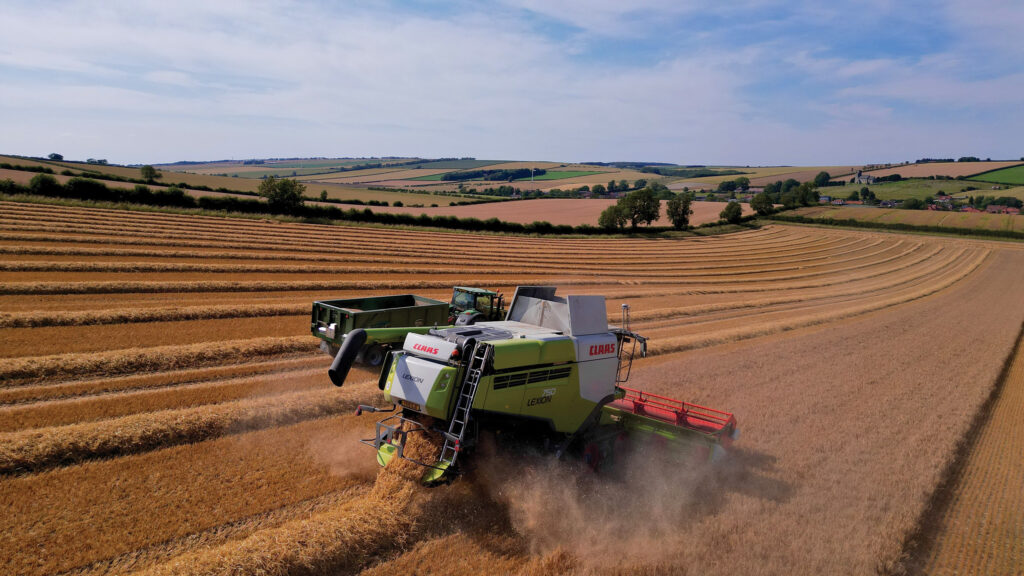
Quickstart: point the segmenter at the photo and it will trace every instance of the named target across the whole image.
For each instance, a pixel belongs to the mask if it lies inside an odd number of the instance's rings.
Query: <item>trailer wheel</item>
[[[367,365],[374,367],[380,366],[383,362],[386,352],[383,346],[379,344],[372,344],[362,350],[360,357],[362,362]]]

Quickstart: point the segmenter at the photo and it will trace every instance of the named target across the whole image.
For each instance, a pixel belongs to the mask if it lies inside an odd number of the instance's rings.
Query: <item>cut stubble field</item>
[[[516,237],[296,224],[0,202],[0,335],[0,506],[0,572],[33,575],[57,573],[91,574],[351,573],[692,574],[694,565],[732,573],[795,574],[899,573],[920,521],[987,397],[1024,321],[1024,253],[1014,244],[803,227],[770,226],[729,235],[684,240]],[[725,463],[709,468],[666,468],[638,461],[622,481],[577,474],[572,465],[540,459],[516,462],[482,449],[476,470],[445,488],[417,488],[407,470],[376,470],[371,451],[354,440],[372,435],[374,417],[350,414],[356,403],[382,403],[372,371],[357,368],[343,389],[332,387],[304,316],[312,299],[410,291],[445,300],[453,282],[511,291],[522,282],[559,285],[561,294],[606,294],[608,320],[615,323],[621,303],[633,304],[633,329],[651,337],[651,357],[636,362],[630,385],[736,412],[743,434]]]
[[[482,220],[497,218],[504,221],[528,224],[537,221],[545,221],[555,225],[568,225],[572,226],[587,225],[596,226],[602,211],[615,204],[617,200],[595,199],[538,199],[510,202],[492,203],[472,205],[429,208],[393,207],[370,207],[376,212],[416,214],[425,214],[431,216],[455,216],[461,218],[477,218]],[[693,202],[691,206],[693,211],[690,221],[690,225],[698,225],[717,221],[726,204],[717,202]],[[654,225],[663,226],[671,226],[666,216],[664,202],[662,202],[661,217]],[[744,215],[754,214],[747,203],[742,204]]]

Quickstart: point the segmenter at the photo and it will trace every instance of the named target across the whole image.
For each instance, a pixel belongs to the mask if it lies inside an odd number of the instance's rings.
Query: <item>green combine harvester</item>
[[[445,441],[437,462],[415,462],[425,467],[423,482],[432,486],[458,475],[460,456],[473,450],[481,431],[492,431],[496,436],[534,445],[560,455],[575,454],[596,470],[614,463],[616,453],[639,441],[661,445],[671,453],[704,460],[717,459],[738,435],[736,420],[732,414],[619,386],[628,380],[634,355],[646,356],[646,339],[629,330],[628,306],[623,305],[623,326],[609,327],[604,296],[556,296],[554,286],[519,286],[504,320],[438,327],[406,327],[402,348],[386,354],[378,384],[392,409],[359,406],[358,412],[400,411],[376,423],[375,437],[362,441],[376,449],[378,463],[383,466],[395,458],[404,458],[405,443],[410,434],[437,433]],[[374,338],[374,328],[349,331],[328,373],[334,385],[341,386],[366,340]]]

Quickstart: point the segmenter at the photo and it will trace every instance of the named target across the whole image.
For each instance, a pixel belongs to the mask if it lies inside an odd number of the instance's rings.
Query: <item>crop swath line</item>
[[[326,387],[325,369],[321,367],[306,368],[190,384],[178,383],[170,386],[32,403],[0,408],[0,433],[102,420],[135,414],[208,406],[237,400],[261,398]]]
[[[231,360],[245,360],[292,354],[310,354],[316,351],[317,344],[307,337],[261,338],[210,343],[109,351],[96,353],[76,353],[0,360],[0,389],[45,381],[64,380],[97,374],[110,375],[130,374],[142,371],[164,371],[219,364]]]
[[[176,556],[218,546],[250,536],[258,531],[276,528],[287,522],[322,513],[344,506],[346,502],[364,497],[371,487],[359,484],[318,496],[293,504],[287,504],[266,512],[247,517],[157,544],[147,546],[109,558],[59,573],[55,576],[97,576],[113,574],[122,574],[147,568],[171,560]]]
[[[753,327],[746,327],[710,334],[699,334],[677,338],[667,338],[651,345],[650,354],[654,355],[680,352],[769,335],[840,320],[880,310],[929,296],[948,288],[977,270],[988,257],[986,252],[966,265],[966,269],[940,283],[923,289],[914,294],[899,298],[884,299],[848,309],[822,314],[815,317],[777,321]]]
[[[812,300],[830,299],[854,296],[867,297],[902,286],[917,282],[938,271],[950,267],[963,252],[962,251],[936,264],[932,264],[923,271],[914,270],[912,275],[890,279],[894,274],[881,276],[884,282],[866,286],[854,283],[850,289],[836,291],[830,290],[823,291],[819,294],[796,294],[789,296],[751,300],[743,300],[675,308],[651,309],[631,314],[631,318],[646,327],[654,327],[664,324],[671,324],[670,320],[682,317],[689,317],[716,312],[756,308],[761,309],[766,306],[800,303]],[[608,320],[609,324],[618,321],[617,317],[609,315]]]
[[[155,372],[138,375],[106,377],[38,385],[28,385],[9,388],[0,388],[0,407],[18,406],[30,403],[76,398],[93,397],[128,391],[159,389],[183,385],[188,385],[230,378],[266,374],[283,373],[293,370],[298,370],[317,364],[323,365],[325,370],[329,358],[325,356],[301,356],[255,362],[244,362],[240,364],[227,363],[210,367],[186,369],[167,372]]]
[[[351,385],[340,391],[330,388],[284,394],[252,400],[241,400],[215,405],[130,415],[106,420],[0,434],[0,474],[23,474],[94,459],[128,455],[177,444],[192,443],[225,435],[281,426],[303,421],[351,412],[359,404],[373,401],[376,389],[365,382],[363,386]]]

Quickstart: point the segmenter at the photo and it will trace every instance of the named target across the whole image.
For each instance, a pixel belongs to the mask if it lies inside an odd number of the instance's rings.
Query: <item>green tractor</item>
[[[505,312],[504,294],[480,288],[455,286],[449,303],[412,294],[391,295],[317,301],[313,303],[311,315],[311,333],[321,340],[321,350],[335,357],[349,332],[359,329],[370,330],[368,337],[359,350],[356,361],[371,366],[379,366],[392,349],[401,347],[409,327],[415,328],[449,324],[467,325],[482,321],[503,319]]]
[[[423,483],[433,485],[447,481],[459,473],[460,456],[473,450],[482,431],[490,431],[502,437],[533,443],[559,455],[576,454],[596,470],[612,463],[624,440],[640,438],[667,446],[669,450],[708,460],[718,458],[738,435],[736,420],[732,414],[619,386],[628,380],[634,355],[646,356],[646,339],[629,330],[628,306],[623,305],[623,326],[608,326],[604,296],[555,296],[555,287],[519,286],[504,320],[452,326],[406,328],[402,349],[389,352],[383,364],[378,383],[391,410],[361,405],[356,413],[402,410],[376,423],[375,437],[362,441],[375,449],[378,463],[383,466],[395,458],[405,458],[404,449],[409,434],[436,433],[444,440],[437,462],[416,462],[424,467]],[[341,386],[361,346],[375,334],[373,329],[350,331],[328,373],[334,385]]]

